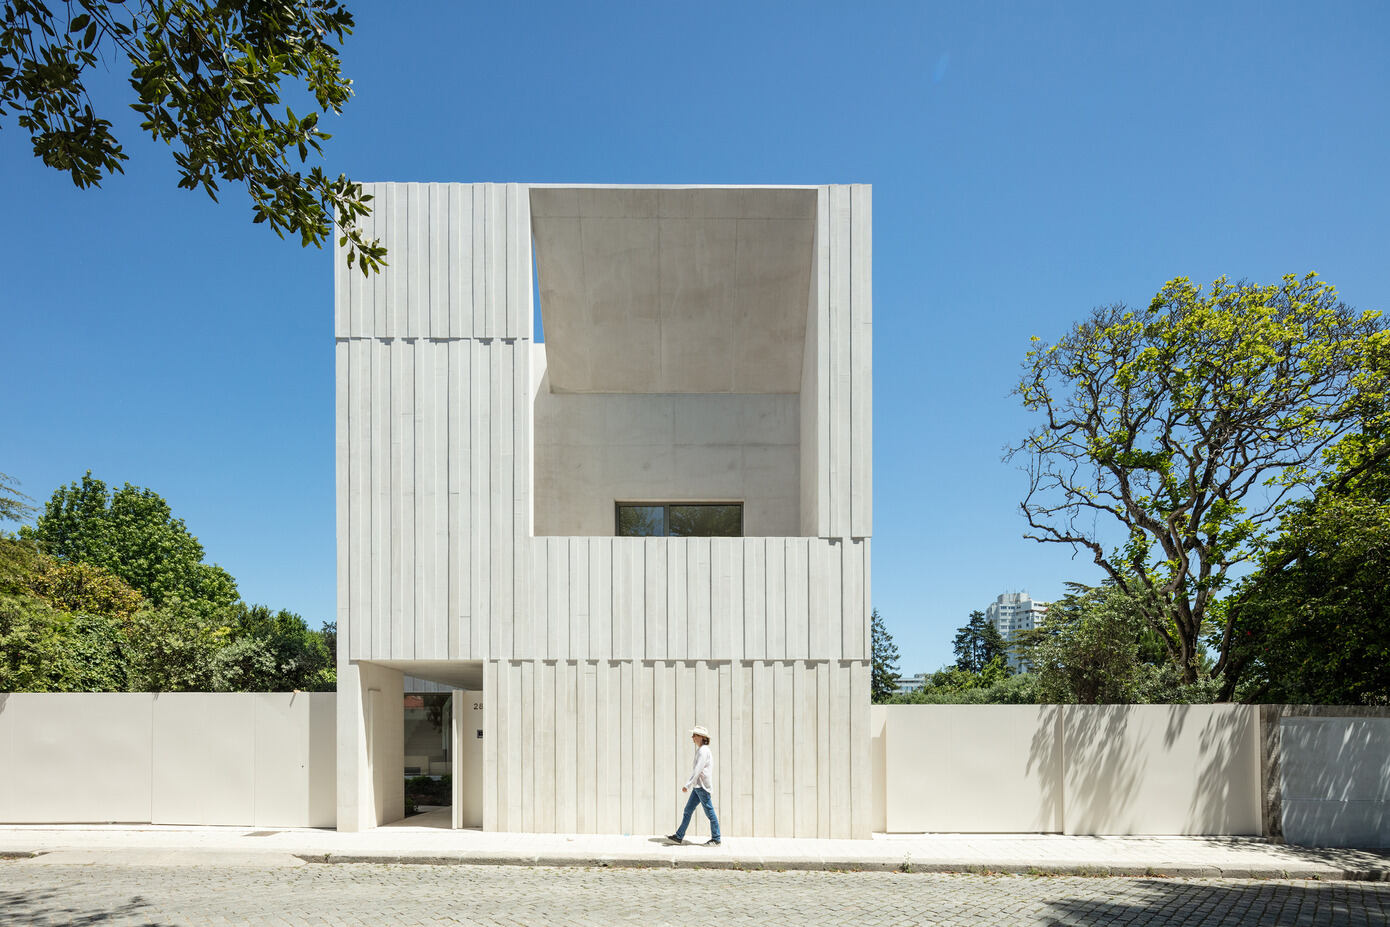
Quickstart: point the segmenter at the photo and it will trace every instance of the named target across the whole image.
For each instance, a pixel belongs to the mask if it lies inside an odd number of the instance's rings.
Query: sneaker
[[[704,846],[711,847],[717,847],[722,845],[721,840],[717,839],[711,839],[704,844]]]
[[[673,834],[674,835],[667,835],[666,839],[671,842],[677,844],[683,844],[684,842],[683,838],[677,836]]]

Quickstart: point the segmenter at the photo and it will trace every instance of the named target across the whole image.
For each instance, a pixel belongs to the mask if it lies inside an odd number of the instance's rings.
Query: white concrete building
[[[1019,632],[1034,629],[1046,614],[1047,603],[1034,601],[1026,592],[1002,593],[986,608],[986,617],[995,627],[1007,642],[1012,642]],[[1015,671],[1027,671],[1028,667],[1011,648],[1007,655],[1008,665]]]
[[[674,823],[695,722],[712,730],[715,754],[715,797],[725,832],[738,835],[868,837],[871,833],[869,567],[872,529],[871,340],[871,200],[868,186],[656,187],[499,184],[376,184],[370,229],[390,249],[388,269],[369,279],[336,263],[339,670],[337,827],[370,828],[402,816],[402,674],[454,686],[455,824],[502,831],[666,833]],[[544,345],[533,339],[533,272],[540,292]]]

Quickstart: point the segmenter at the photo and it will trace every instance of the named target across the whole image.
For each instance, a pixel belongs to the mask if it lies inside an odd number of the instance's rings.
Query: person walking
[[[704,846],[721,846],[720,825],[712,802],[712,757],[709,733],[705,727],[696,725],[690,732],[696,749],[692,772],[681,792],[690,792],[680,825],[674,834],[668,835],[667,839],[677,844],[683,844],[685,835],[697,804],[701,805],[710,823],[711,837]]]

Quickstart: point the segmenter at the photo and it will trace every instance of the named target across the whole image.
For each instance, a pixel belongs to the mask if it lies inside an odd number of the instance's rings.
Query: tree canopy
[[[898,649],[877,609],[872,609],[871,616],[872,672],[871,685],[871,698],[874,703],[879,703],[884,701],[895,693],[899,676],[899,656]]]
[[[1007,660],[1008,644],[993,623],[988,620],[983,612],[977,610],[970,613],[967,623],[958,630],[953,643],[957,669],[967,673],[983,673],[988,665],[997,660],[1002,662]]]
[[[1053,344],[1040,343],[1029,353],[1017,393],[1041,420],[1009,456],[1023,461],[1031,482],[1021,507],[1033,539],[1086,550],[1157,634],[1184,683],[1194,683],[1202,670],[1203,635],[1214,628],[1215,674],[1229,667],[1232,626],[1216,626],[1219,595],[1232,582],[1232,571],[1257,558],[1280,517],[1282,503],[1316,479],[1324,450],[1359,426],[1361,408],[1384,384],[1367,378],[1367,357],[1382,328],[1377,312],[1358,312],[1338,299],[1335,290],[1311,274],[1268,285],[1215,281],[1207,291],[1182,277],[1165,284],[1146,309],[1132,310],[1122,304],[1101,308]]]
[[[384,265],[385,250],[377,240],[367,240],[360,227],[371,197],[343,174],[331,178],[320,163],[304,168],[322,155],[322,143],[331,136],[320,127],[320,116],[340,113],[352,94],[351,81],[341,73],[338,44],[352,32],[354,18],[338,0],[287,0],[273,4],[248,0],[147,0],[76,0],[52,7],[41,0],[9,0],[0,6],[0,128],[7,116],[30,137],[34,155],[48,166],[67,173],[79,189],[99,185],[128,159],[108,117],[97,110],[86,84],[91,69],[123,58],[142,131],[172,147],[182,189],[202,189],[215,201],[224,182],[243,184],[251,199],[253,223],[266,223],[278,236],[297,235],[303,245],[321,246],[338,227],[348,260],[366,273]]]

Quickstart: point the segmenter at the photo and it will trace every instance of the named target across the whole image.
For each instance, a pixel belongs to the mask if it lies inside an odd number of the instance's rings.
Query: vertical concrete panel
[[[570,654],[569,634],[571,623],[569,608],[570,601],[569,574],[570,561],[569,552],[570,538],[551,537],[547,539],[547,621],[548,639],[547,656],[552,659],[563,659]]]
[[[872,281],[871,265],[872,245],[872,208],[871,187],[862,183],[851,186],[852,218],[850,256],[851,273],[850,312],[851,419],[850,426],[851,462],[849,479],[851,515],[850,534],[855,537],[869,537],[872,533]]]
[[[852,801],[851,812],[851,836],[857,839],[869,839],[873,833],[872,806],[873,785],[870,747],[871,741],[870,719],[871,691],[870,664],[863,661],[855,661],[850,664],[850,727],[847,745],[851,766],[850,772]]]
[[[723,826],[729,809],[733,804],[736,787],[732,773],[733,743],[735,736],[732,678],[734,669],[729,661],[722,661],[713,668],[717,676],[715,685],[718,702],[718,728],[719,737],[715,754],[716,791],[718,800],[717,808]]]
[[[556,818],[555,827],[558,832],[569,834],[578,833],[577,814],[578,751],[588,751],[589,745],[579,739],[578,668],[574,661],[563,661],[557,665],[555,712],[556,764],[555,785]]]
[[[686,655],[688,646],[687,609],[689,596],[687,585],[688,573],[687,564],[689,555],[687,538],[669,538],[661,545],[665,559],[666,625],[667,637],[664,645],[658,652],[653,645],[653,654],[662,658],[677,659]]]
[[[518,776],[521,796],[520,807],[520,830],[527,833],[536,831],[536,799],[538,759],[536,745],[539,723],[537,717],[536,694],[537,687],[536,674],[539,663],[533,660],[525,660],[519,662],[520,674],[520,714],[521,752]]]
[[[414,419],[416,472],[415,513],[415,548],[417,552],[417,567],[412,576],[416,606],[413,638],[409,647],[402,656],[415,659],[439,659],[445,655],[430,652],[433,639],[433,627],[439,616],[434,586],[439,578],[435,556],[435,522],[442,500],[437,491],[434,466],[438,446],[435,409],[437,398],[434,389],[433,353],[429,340],[419,339],[414,344],[415,415]],[[427,203],[431,185],[426,185]],[[431,324],[427,314],[424,323]]]
[[[612,657],[613,619],[613,591],[612,580],[613,572],[612,541],[606,538],[590,539],[590,584],[591,617],[589,626],[590,640],[589,653],[592,658],[601,660]]]
[[[469,429],[465,422],[469,403],[466,390],[469,382],[467,342],[455,340],[447,344],[448,372],[447,388],[448,522],[448,611],[450,618],[448,653],[451,659],[469,659],[474,657],[473,638],[469,532],[471,519],[468,488]],[[450,316],[459,310],[456,299]],[[449,188],[456,193],[460,188],[455,184]],[[453,201],[452,207],[456,212],[459,204]],[[453,273],[458,271],[456,259]]]
[[[619,767],[620,787],[620,827],[623,834],[633,834],[635,790],[637,772],[633,738],[635,708],[634,701],[633,664],[630,659],[617,664],[619,692],[620,759]],[[647,706],[640,706],[643,711],[649,710]]]
[[[514,658],[513,642],[510,637],[504,637],[497,628],[491,597],[491,560],[494,551],[490,524],[492,513],[491,468],[490,464],[491,426],[490,409],[491,375],[488,349],[481,343],[473,340],[470,344],[470,371],[472,382],[469,394],[471,427],[470,498],[473,516],[470,544],[473,555],[471,559],[474,627],[478,635],[474,653],[502,659]]]
[[[309,693],[309,814],[308,827],[334,827],[337,819],[337,772],[336,717],[338,701],[335,692]]]
[[[529,604],[524,620],[513,625],[516,651],[528,658],[544,658],[549,650],[550,623],[549,606],[551,573],[550,564],[550,538],[533,538],[528,543],[531,548],[534,568],[532,584],[528,592]]]
[[[370,471],[370,361],[367,355],[371,343],[354,341],[347,344],[348,373],[347,384],[350,394],[348,405],[348,452],[344,464],[348,484],[346,546],[348,551],[346,575],[339,577],[340,585],[346,589],[347,615],[355,618],[340,625],[351,658],[371,652],[370,587],[363,582],[369,574],[369,537],[370,523],[366,515],[365,503],[371,486]]]
[[[621,689],[616,662],[604,661],[598,665],[597,687],[600,723],[599,728],[599,767],[598,780],[600,785],[599,806],[599,832],[612,832],[615,822],[620,824],[622,760],[620,730],[622,715],[620,705]]]
[[[815,837],[817,824],[816,797],[816,678],[814,665],[799,661],[793,665],[793,757],[795,794],[793,835],[797,837]]]
[[[633,656],[632,629],[632,616],[636,609],[633,593],[635,567],[640,553],[641,539],[616,538],[611,542],[613,556],[612,585],[612,657],[620,659],[629,659]]]
[[[428,237],[428,263],[425,289],[428,294],[428,328],[424,334],[431,338],[441,339],[449,337],[449,305],[448,300],[449,242],[448,185],[437,183],[425,184],[427,207]]]
[[[653,704],[654,818],[659,831],[679,810],[680,794],[679,790],[680,774],[678,758],[679,732],[675,703],[675,663],[660,661],[653,665]]]
[[[827,639],[828,651],[824,658],[837,661],[843,655],[844,621],[843,579],[845,566],[845,544],[837,539],[831,539],[826,547],[825,598],[827,605]]]
[[[518,547],[530,547],[529,538],[514,536],[514,527],[516,439],[515,403],[513,394],[516,362],[519,353],[515,344],[499,344],[494,341],[493,350],[498,356],[494,375],[500,387],[496,392],[495,414],[497,426],[494,430],[497,449],[493,502],[493,515],[496,575],[494,594],[494,605],[504,638],[515,625],[517,608],[525,609],[526,597],[516,600],[515,570]]]
[[[568,570],[570,578],[569,599],[569,611],[570,623],[568,648],[571,656],[578,659],[588,659],[590,655],[590,540],[585,538],[572,538],[569,542],[569,559]]]
[[[414,394],[414,358],[413,343],[409,341],[391,342],[392,362],[391,409],[392,426],[391,464],[394,477],[392,491],[392,573],[390,587],[392,591],[390,618],[385,615],[374,616],[375,621],[381,628],[375,636],[376,653],[388,658],[409,658],[413,651],[416,603],[415,468],[416,436],[414,430],[416,398]]]
[[[766,639],[765,653],[768,659],[786,659],[786,620],[787,598],[786,573],[786,538],[769,538],[765,540],[766,554],[766,599],[765,603]]]
[[[576,758],[576,833],[596,833],[599,825],[597,810],[597,795],[599,787],[597,776],[597,760],[599,753],[598,729],[600,721],[597,709],[597,668],[593,661],[585,661],[579,665],[578,694],[578,732]]]
[[[831,809],[832,799],[830,758],[831,752],[830,661],[819,661],[814,664],[816,680],[816,730],[817,834],[825,837],[831,834]]]
[[[353,656],[386,654],[378,645],[394,613],[392,602],[394,556],[392,536],[395,526],[392,491],[396,479],[392,455],[393,416],[390,385],[392,381],[392,341],[376,340],[361,343],[369,359],[364,371],[370,391],[370,407],[363,410],[363,420],[369,430],[364,457],[356,460],[364,467],[368,482],[364,491],[361,532],[353,541],[360,539],[368,545],[359,554],[364,567],[356,580],[362,584],[364,608],[353,610],[354,623],[362,625],[363,639],[369,644],[366,651],[352,650]]]
[[[791,837],[795,835],[795,766],[794,723],[796,712],[794,665],[786,660],[773,664],[774,678],[774,722],[775,756],[774,786],[776,790],[774,814],[774,834],[779,837]]]
[[[754,835],[753,797],[754,775],[753,743],[754,731],[752,700],[752,663],[745,661],[733,663],[731,670],[733,724],[734,730],[731,740],[733,767],[733,800],[730,812],[730,826],[734,832],[747,836]]]
[[[829,190],[830,228],[830,313],[828,330],[830,354],[830,519],[830,537],[844,537],[850,535],[850,499],[849,495],[851,444],[850,424],[851,412],[850,315],[850,241],[851,206],[848,186],[832,185]]]
[[[819,454],[818,366],[819,336],[818,329],[819,303],[819,229],[813,233],[812,248],[812,271],[809,277],[809,288],[799,398],[799,474],[800,532],[803,536],[814,537],[823,534],[820,518],[819,483],[821,458]]]
[[[853,804],[851,762],[848,749],[851,718],[851,688],[849,664],[838,660],[828,662],[830,674],[830,747],[829,751],[831,808],[829,835],[833,838],[852,838],[852,808]]]
[[[807,656],[812,659],[825,659],[831,650],[830,618],[832,606],[827,597],[828,573],[833,567],[829,542],[819,538],[812,538],[807,541],[808,600],[807,605]]]
[[[472,316],[471,333],[473,337],[489,337],[486,320],[489,283],[487,267],[487,238],[490,227],[487,220],[488,184],[476,183],[471,185],[472,191]]]
[[[405,255],[407,299],[406,328],[400,334],[411,338],[426,337],[429,317],[429,217],[426,185],[414,182],[406,184],[408,235],[407,246]]]
[[[862,660],[867,658],[866,617],[863,612],[864,604],[862,581],[865,558],[862,542],[846,539],[840,544],[843,564],[842,597],[842,629],[843,655],[845,659]]]
[[[798,538],[786,540],[786,583],[785,587],[786,631],[785,651],[787,658],[806,660],[809,656],[809,635],[810,621],[808,595],[808,572],[809,568],[808,541]]]
[[[753,663],[753,758],[754,776],[753,799],[753,835],[758,836],[776,836],[776,810],[775,695],[774,664],[764,661]]]
[[[448,337],[457,339],[469,337],[471,333],[467,324],[468,300],[471,289],[471,262],[469,258],[471,224],[466,219],[470,212],[471,187],[463,184],[446,184],[447,231],[447,298],[445,304]]]
[[[546,661],[537,664],[536,671],[537,684],[536,701],[536,753],[534,761],[535,768],[536,808],[535,831],[543,833],[556,832],[557,788],[557,735],[556,694],[558,667],[556,662]],[[572,783],[564,783],[568,789]]]
[[[708,654],[711,659],[726,659],[731,655],[730,638],[730,618],[732,595],[731,567],[729,550],[735,542],[727,538],[710,538],[710,548],[711,642]]]
[[[667,605],[667,553],[664,549],[666,538],[646,538],[643,542],[645,637],[645,644],[638,657],[664,659],[667,655],[668,626]]]
[[[503,694],[499,690],[498,665],[495,661],[486,661],[483,665],[484,736],[483,749],[483,829],[490,832],[500,830],[499,794],[505,787],[501,778],[505,770],[505,752],[498,749],[501,736],[498,721],[499,717],[498,704]]]
[[[350,344],[339,340],[335,346],[335,439],[336,619],[343,650],[350,649],[348,604],[350,600],[349,588],[351,541],[350,477],[353,461],[350,451]]]
[[[712,627],[710,588],[711,579],[710,538],[691,538],[687,540],[688,557],[687,598],[687,649],[684,656],[691,659],[707,659],[710,654]]]
[[[835,533],[832,521],[832,464],[831,447],[832,399],[832,374],[831,243],[831,187],[823,186],[817,190],[817,217],[814,280],[817,288],[816,357],[815,433],[814,438],[817,450],[816,536],[831,537]]]
[[[651,662],[634,662],[633,667],[633,720],[634,800],[633,833],[651,833],[655,830],[653,810],[654,796],[654,689],[653,668]]]
[[[510,780],[508,787],[509,831],[528,831],[527,821],[533,821],[534,769],[534,665],[523,661],[512,661],[505,664],[509,669],[510,712],[514,733],[508,740]],[[531,665],[531,673],[524,670],[527,665]]]
[[[744,583],[744,656],[748,659],[762,659],[767,655],[766,633],[766,606],[767,590],[766,567],[766,543],[764,539],[756,538],[745,541]]]

